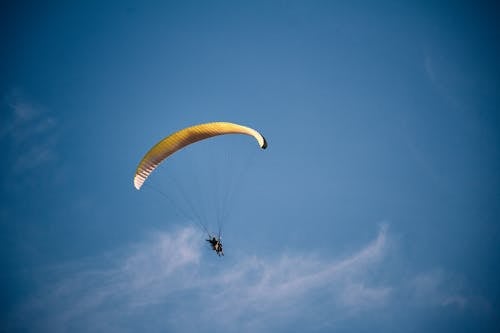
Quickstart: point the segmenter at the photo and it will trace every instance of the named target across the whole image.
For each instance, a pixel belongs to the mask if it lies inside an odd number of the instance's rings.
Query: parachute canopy
[[[193,126],[185,128],[168,136],[159,142],[149,150],[140,162],[136,170],[134,178],[134,186],[139,191],[144,182],[162,161],[179,150],[187,146],[196,142],[216,136],[228,134],[242,134],[251,136],[255,138],[262,149],[267,149],[267,143],[264,137],[257,131],[249,127],[227,122],[213,122]]]

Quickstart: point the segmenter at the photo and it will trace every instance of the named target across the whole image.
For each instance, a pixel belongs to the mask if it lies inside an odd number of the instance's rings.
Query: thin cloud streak
[[[211,290],[208,304],[215,304],[215,306],[207,306],[204,315],[208,318],[222,318],[221,328],[230,327],[244,331],[260,331],[274,329],[273,325],[280,322],[288,322],[293,318],[299,317],[314,324],[313,318],[318,315],[322,317],[322,325],[329,321],[340,320],[365,309],[383,305],[392,292],[389,286],[374,286],[361,274],[382,259],[387,249],[387,225],[382,225],[376,239],[359,251],[342,260],[336,261],[300,256],[294,257],[285,255],[274,261],[254,257],[249,258],[223,274],[219,283],[215,282],[207,289]]]
[[[201,253],[200,249],[192,246],[199,243],[196,231],[192,229],[184,229],[173,234],[159,233],[151,237],[146,241],[131,248],[121,255],[116,255],[110,261],[106,258],[97,258],[89,262],[70,264],[53,269],[48,276],[63,278],[53,283],[47,282],[42,284],[40,293],[15,313],[12,322],[16,322],[21,328],[45,332],[66,332],[75,327],[85,330],[91,327],[90,331],[119,331],[119,321],[136,308],[140,309],[160,302],[170,294],[182,290],[184,281],[188,287],[194,285],[189,279],[190,271],[186,271],[186,267],[192,269],[196,267]],[[27,323],[24,318],[30,318],[28,327],[23,327]],[[107,261],[106,267],[97,267]],[[115,322],[116,327],[110,325]]]
[[[380,229],[376,239],[359,251],[341,260],[331,261],[323,258],[285,255],[275,259],[248,257],[229,267],[221,269],[223,263],[218,263],[216,269],[208,263],[201,263],[202,249],[201,235],[194,229],[188,228],[171,233],[157,233],[146,241],[131,248],[119,260],[113,259],[108,268],[97,268],[91,263],[74,266],[69,274],[66,267],[58,268],[53,275],[65,277],[54,284],[43,285],[41,293],[16,313],[19,318],[30,318],[29,322],[37,324],[36,328],[42,331],[62,332],[74,327],[87,327],[91,324],[94,331],[123,331],[123,322],[131,314],[145,317],[147,312],[161,311],[163,320],[148,329],[152,331],[174,327],[185,328],[189,325],[211,323],[214,318],[221,318],[214,325],[220,329],[265,330],[276,321],[286,321],[300,313],[306,319],[317,314],[317,306],[311,303],[311,298],[321,299],[322,308],[326,305],[333,307],[338,311],[347,310],[354,312],[384,303],[391,292],[391,287],[371,285],[362,273],[382,259],[387,249],[387,228],[384,224]],[[197,312],[196,316],[183,319],[185,307]],[[182,296],[186,293],[198,295],[191,302]],[[103,260],[95,260],[94,264]]]
[[[2,118],[3,123],[0,127],[0,140],[10,146],[10,173],[17,176],[39,167],[46,165],[51,162],[57,161],[58,157],[57,151],[58,141],[57,128],[58,124],[56,119],[49,114],[43,107],[36,105],[20,95],[18,92],[4,97],[5,101],[1,108],[6,110]]]
[[[463,282],[459,281],[459,279],[450,274],[438,269],[428,272],[420,273],[412,279],[409,282],[408,290],[410,290],[410,295],[416,305],[421,305],[425,306],[430,304],[434,306],[445,307],[454,306],[461,310],[468,306],[469,301],[463,292]]]
[[[274,258],[245,257],[235,263],[224,258],[222,262],[201,259],[204,252],[202,235],[193,227],[170,232],[155,232],[145,241],[129,248],[120,255],[115,254],[107,258],[97,258],[90,262],[64,266],[54,270],[50,276],[57,277],[54,283],[43,283],[39,294],[12,315],[19,328],[55,332],[75,331],[75,327],[95,332],[134,332],[133,321],[144,323],[143,329],[149,332],[172,330],[220,331],[263,332],[289,328],[296,321],[306,322],[311,329],[334,328],[337,323],[354,319],[365,314],[400,307],[434,308],[445,307],[462,311],[468,308],[470,302],[461,285],[448,273],[442,270],[420,273],[409,279],[396,281],[391,285],[376,280],[376,272],[387,269],[384,259],[393,249],[388,238],[388,226],[382,224],[375,239],[359,250],[341,259],[334,260],[316,255],[306,256],[283,254]]]
[[[362,271],[366,266],[375,262],[383,256],[386,244],[386,232],[387,228],[384,224],[380,230],[376,240],[360,251],[338,262],[327,262],[313,258],[284,256],[275,262],[267,262],[263,259],[251,258],[234,268],[224,280],[224,286],[237,286],[238,291],[241,284],[248,284],[248,276],[254,276],[258,277],[244,290],[251,296],[246,300],[255,300],[260,303],[265,300],[274,302],[303,294],[312,289],[324,287],[335,280],[348,276],[354,276]]]

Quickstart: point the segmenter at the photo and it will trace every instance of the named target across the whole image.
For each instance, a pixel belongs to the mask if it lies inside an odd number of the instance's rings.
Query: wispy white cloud
[[[57,269],[50,275],[64,277],[51,283],[44,284],[41,293],[17,312],[17,317],[30,318],[29,325],[37,325],[38,330],[56,332],[69,330],[73,327],[92,327],[92,331],[128,331],[120,325],[131,316],[145,316],[149,312],[162,311],[161,322],[155,322],[152,331],[169,328],[188,329],[194,324],[199,332],[206,323],[220,330],[251,331],[255,329],[264,330],[276,322],[286,321],[299,315],[305,318],[322,315],[326,318],[383,304],[392,291],[390,287],[373,285],[361,274],[369,267],[375,265],[382,259],[387,248],[387,228],[382,226],[375,240],[360,250],[340,260],[329,260],[315,256],[301,256],[283,255],[271,259],[252,256],[228,265],[222,261],[214,265],[202,261],[201,235],[193,229],[188,228],[172,233],[158,233],[127,251],[119,259],[113,258],[107,267],[96,268],[102,258],[90,263]],[[186,310],[192,314],[185,318]],[[338,314],[330,313],[334,308]],[[212,318],[218,318],[215,324]]]
[[[18,92],[14,92],[4,96],[2,122],[0,126],[0,139],[9,149],[8,153],[10,166],[10,171],[12,175],[19,175],[57,160],[58,157],[57,150],[58,139],[57,134],[57,121],[44,107],[35,104]]]
[[[490,95],[496,93],[491,89],[496,85],[488,79],[491,77],[479,66],[475,66],[479,63],[475,59],[464,57],[463,53],[464,49],[460,48],[453,52],[453,46],[439,46],[435,45],[432,47],[426,47],[424,51],[424,69],[430,84],[434,90],[452,110],[469,115],[470,120],[474,120],[470,116],[474,114],[474,110],[479,102],[476,96],[482,96],[481,100]],[[449,116],[457,116],[454,113]],[[459,58],[456,54],[460,54]]]
[[[194,284],[190,277],[196,269],[201,253],[200,248],[195,246],[199,243],[198,234],[192,229],[184,229],[172,234],[166,233],[159,233],[152,236],[146,241],[136,245],[121,254],[114,253],[112,257],[97,258],[80,263],[63,265],[43,273],[48,280],[42,283],[41,291],[20,309],[14,313],[12,323],[22,326],[28,325],[30,330],[45,332],[63,332],[75,330],[101,332],[120,331],[120,318],[127,318],[128,314],[162,302],[172,293],[179,292],[184,288],[192,288]],[[24,318],[30,318],[28,323]]]
[[[222,318],[220,325],[231,330],[250,332],[259,331],[273,331],[298,318],[309,323],[311,329],[318,325],[324,326],[333,325],[335,321],[344,319],[368,308],[382,306],[391,292],[391,287],[373,284],[363,273],[378,263],[383,257],[386,250],[386,229],[382,228],[374,241],[361,250],[341,260],[330,260],[323,258],[284,255],[274,260],[259,258],[248,258],[228,271],[223,273],[222,281],[211,288],[211,297],[207,297],[214,306],[207,307],[204,312],[206,318]]]
[[[464,293],[463,288],[463,282],[458,278],[449,273],[447,273],[439,269],[438,269],[427,272],[423,272],[418,274],[408,282],[411,297],[417,305],[449,306],[453,306],[463,310],[468,304],[468,299]]]
[[[261,311],[278,310],[295,312],[304,310],[300,305],[306,298],[315,293],[331,294],[332,298],[328,301],[345,307],[360,308],[365,305],[365,299],[368,294],[374,294],[382,289],[385,293],[379,293],[380,298],[373,298],[374,301],[383,301],[383,295],[387,292],[386,288],[379,289],[366,286],[361,276],[364,271],[379,261],[383,256],[387,246],[386,235],[387,226],[382,226],[376,239],[358,252],[338,261],[330,261],[323,258],[284,255],[274,260],[252,257],[245,260],[224,272],[220,280],[222,288],[212,294],[214,304],[221,304],[211,310],[227,316],[232,312],[236,318],[241,311],[247,313],[257,308]],[[345,294],[346,287],[354,288],[355,284],[360,286],[356,293]]]
[[[109,258],[98,258],[85,264],[66,266],[53,270],[54,281],[44,283],[40,293],[23,307],[14,313],[15,318],[24,318],[24,324],[37,331],[62,332],[66,331],[119,332],[137,331],[134,323],[140,322],[142,329],[149,332],[162,331],[216,331],[263,332],[289,328],[298,320],[308,323],[311,330],[328,327],[333,329],[337,323],[361,316],[369,311],[380,311],[394,304],[402,305],[401,295],[407,295],[405,302],[435,306],[451,306],[462,309],[467,306],[468,299],[458,288],[454,290],[446,287],[446,275],[442,273],[419,274],[408,281],[400,281],[390,285],[374,278],[376,271],[383,269],[384,259],[391,249],[387,226],[382,224],[375,239],[358,250],[337,260],[317,255],[306,256],[283,254],[271,258],[249,256],[234,262],[229,258],[218,260],[202,260],[203,238],[195,229],[189,228],[168,233],[158,232],[119,255],[114,255]]]

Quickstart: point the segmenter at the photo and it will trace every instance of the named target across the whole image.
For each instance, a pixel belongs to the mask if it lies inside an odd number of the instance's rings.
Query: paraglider
[[[215,236],[210,237],[212,238],[208,237],[210,238],[205,240],[208,242],[209,242],[212,248],[216,253],[219,257],[220,255],[224,256],[222,245],[221,238],[220,236],[216,238]]]
[[[155,145],[144,155],[137,168],[134,177],[134,187],[139,191],[144,183],[155,169],[164,161],[172,155],[184,148],[199,141],[222,135],[231,134],[239,134],[251,136],[256,140],[261,149],[267,149],[267,142],[263,135],[254,129],[238,124],[227,122],[213,122],[209,123],[201,124],[182,129],[164,138]],[[211,236],[206,227],[202,225],[203,229],[208,233],[209,239],[207,239],[211,246],[218,256],[223,255],[222,244],[219,229],[219,237]]]
[[[181,149],[193,143],[219,135],[234,134],[242,134],[252,136],[256,139],[262,149],[267,149],[267,142],[261,134],[252,128],[228,122],[214,122],[212,123],[207,123],[185,128],[168,136],[159,142],[148,151],[137,167],[134,179],[134,185],[137,190],[141,188],[144,182],[157,167],[164,160]]]

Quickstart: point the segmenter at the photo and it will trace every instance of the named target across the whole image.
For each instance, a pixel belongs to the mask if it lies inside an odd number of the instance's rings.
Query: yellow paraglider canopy
[[[227,122],[212,122],[185,128],[170,135],[160,141],[148,151],[139,164],[135,172],[134,183],[135,188],[139,190],[145,181],[161,162],[171,155],[183,148],[195,142],[216,136],[228,134],[242,134],[251,136],[255,138],[262,149],[267,149],[267,143],[264,137],[257,131],[249,127]]]

